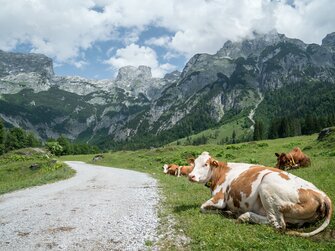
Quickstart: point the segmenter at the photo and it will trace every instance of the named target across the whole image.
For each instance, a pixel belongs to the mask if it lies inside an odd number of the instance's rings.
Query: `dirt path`
[[[264,97],[260,91],[261,90],[257,90],[259,97],[259,99],[255,105],[256,106],[252,109],[251,110],[248,116],[248,117],[252,123],[252,126],[249,128],[252,130],[254,130],[255,124],[254,116],[257,109],[260,104],[264,99]]]
[[[147,249],[145,244],[155,240],[158,222],[156,208],[158,201],[157,183],[154,179],[145,174],[132,171],[90,165],[82,162],[66,162],[77,171],[76,176],[70,179],[52,184],[36,187],[7,194],[0,197],[0,250],[136,250]]]

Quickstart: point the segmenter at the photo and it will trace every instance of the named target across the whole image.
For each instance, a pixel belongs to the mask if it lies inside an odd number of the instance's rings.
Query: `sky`
[[[0,0],[0,49],[6,51],[32,53],[41,53],[53,59],[55,74],[60,75],[75,75],[91,79],[111,79],[115,77],[119,68],[128,65],[136,66],[143,65],[151,66],[153,77],[162,77],[167,73],[177,70],[181,71],[189,59],[196,53],[206,53],[213,54],[220,49],[227,40],[238,41],[252,36],[253,32],[263,33],[275,30],[289,37],[300,39],[307,43],[315,43],[320,44],[323,38],[328,34],[335,31],[335,0],[329,0],[14,0]]]

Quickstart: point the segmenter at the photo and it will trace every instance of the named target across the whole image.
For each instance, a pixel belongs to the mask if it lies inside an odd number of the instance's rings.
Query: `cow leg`
[[[283,231],[286,229],[286,224],[285,222],[282,214],[278,212],[272,213],[274,212],[267,212],[267,217],[271,225],[272,225],[277,229]]]
[[[221,191],[217,193],[212,197],[212,198],[201,205],[201,212],[205,213],[212,212],[213,212],[213,209],[215,209],[214,212],[218,213],[218,212],[226,207],[226,203],[224,201],[224,195]]]
[[[225,208],[226,207],[226,203],[222,200],[224,199],[218,201],[217,203],[213,202],[213,200],[211,199],[202,204],[200,209],[202,213],[219,213],[219,210],[221,210]]]
[[[177,177],[180,177],[181,175],[181,167],[179,166],[178,168]]]
[[[274,226],[276,229],[281,230],[285,230],[286,228],[286,224],[284,220],[284,217],[282,213],[279,209],[279,203],[276,203],[281,200],[274,194],[271,194],[265,190],[261,190],[260,193],[260,198],[267,215],[267,218],[270,224]]]
[[[267,217],[253,213],[254,212],[246,212],[238,217],[237,221],[240,223],[248,223],[265,224],[269,224]]]

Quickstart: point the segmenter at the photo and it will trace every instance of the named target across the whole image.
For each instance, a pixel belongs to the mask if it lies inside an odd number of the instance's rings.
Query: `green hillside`
[[[251,123],[249,119],[245,118],[240,118],[224,124],[215,128],[209,129],[193,135],[180,139],[171,143],[170,145],[192,145],[215,144],[221,145],[225,144],[233,142],[233,135],[235,130],[235,142],[244,142],[250,140],[252,137],[252,132],[250,129]]]

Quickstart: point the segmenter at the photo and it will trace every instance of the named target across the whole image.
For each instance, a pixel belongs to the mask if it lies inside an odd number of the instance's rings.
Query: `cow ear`
[[[216,160],[211,159],[210,161],[210,165],[216,167],[220,166],[219,165],[218,161]]]
[[[279,157],[280,156],[279,153],[275,153],[275,156]]]
[[[186,161],[191,165],[194,166],[194,163],[195,159],[194,158],[190,158]]]

